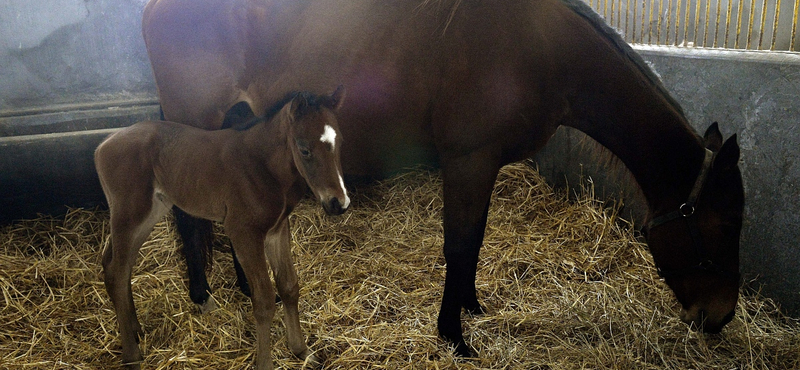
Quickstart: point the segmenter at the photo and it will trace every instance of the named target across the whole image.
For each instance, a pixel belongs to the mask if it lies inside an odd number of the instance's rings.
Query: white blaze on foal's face
[[[321,135],[320,140],[321,142],[330,144],[331,146],[331,150],[332,152],[335,148],[336,132],[330,125],[325,125],[323,134]]]
[[[321,135],[320,140],[321,142],[330,144],[332,153],[335,149],[335,143],[337,134],[335,130],[329,125],[325,125],[323,134]],[[350,201],[343,179],[341,174],[339,174],[339,180],[341,188],[345,196],[345,198],[343,206],[345,209],[349,207]]]

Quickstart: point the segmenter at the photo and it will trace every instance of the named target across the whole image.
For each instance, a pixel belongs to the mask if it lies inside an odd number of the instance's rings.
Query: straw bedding
[[[437,334],[435,325],[445,272],[442,252],[440,180],[434,172],[416,171],[368,187],[353,189],[353,206],[343,217],[329,217],[308,199],[292,215],[293,254],[301,281],[301,322],[311,348],[324,356],[327,369],[785,369],[800,368],[800,322],[783,316],[772,301],[753,295],[742,295],[735,319],[718,335],[697,334],[677,319],[678,304],[656,273],[646,247],[633,236],[632,226],[618,217],[617,208],[591,198],[591,189],[582,189],[576,201],[548,187],[529,165],[512,165],[502,171],[495,190],[477,280],[479,298],[489,312],[484,316],[464,318],[465,336],[481,358],[469,360],[455,360]],[[101,281],[100,254],[109,233],[107,212],[74,209],[64,217],[23,221],[0,229],[0,368],[69,369],[112,368],[120,362],[115,315]],[[172,222],[161,222],[141,250],[133,281],[134,299],[146,334],[141,343],[147,369],[215,369],[248,368],[253,362],[255,337],[250,302],[236,288],[227,239],[219,235],[210,281],[221,309],[202,316],[188,298],[183,261]],[[286,346],[280,304],[273,328],[273,359],[279,368],[300,368],[304,364],[291,356]]]

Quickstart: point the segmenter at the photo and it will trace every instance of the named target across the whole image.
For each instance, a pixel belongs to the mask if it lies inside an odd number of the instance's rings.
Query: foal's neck
[[[295,166],[291,149],[289,145],[289,129],[286,122],[278,116],[259,123],[247,130],[239,132],[240,139],[231,145],[237,145],[247,158],[241,159],[255,161],[257,167],[265,166],[268,172],[285,185],[293,184],[299,175]]]

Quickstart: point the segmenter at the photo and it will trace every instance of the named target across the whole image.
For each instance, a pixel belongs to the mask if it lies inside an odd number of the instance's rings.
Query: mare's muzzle
[[[722,328],[730,322],[731,322],[735,315],[735,309],[730,311],[723,317],[716,320],[708,316],[708,315],[703,309],[696,312],[691,312],[694,310],[687,310],[683,309],[680,314],[682,321],[689,325],[692,329],[699,330],[704,333],[713,334],[717,334],[721,332]]]

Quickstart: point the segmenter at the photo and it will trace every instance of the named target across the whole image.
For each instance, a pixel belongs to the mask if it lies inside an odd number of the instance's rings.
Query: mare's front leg
[[[273,271],[279,296],[284,303],[284,324],[286,328],[288,345],[293,354],[313,365],[319,365],[320,361],[308,348],[300,325],[298,305],[299,297],[299,284],[291,253],[289,222],[285,217],[276,228],[274,233],[267,236],[265,240],[266,254]]]
[[[173,208],[177,230],[182,240],[183,246],[182,250],[185,257],[189,282],[189,292],[191,300],[198,305],[203,314],[216,308],[216,303],[211,297],[211,289],[206,278],[206,271],[212,264],[213,225],[211,221],[194,217],[175,207]]]
[[[225,227],[226,232],[230,238],[235,252],[239,258],[243,270],[250,284],[253,313],[256,323],[257,346],[256,353],[256,370],[274,369],[271,357],[271,343],[270,332],[276,306],[274,298],[275,294],[269,273],[269,269],[265,253],[265,235],[259,227],[249,227],[249,225],[240,224],[232,220],[226,220]],[[276,238],[273,234],[268,234],[267,239]]]
[[[441,307],[438,319],[438,327],[440,336],[454,344],[457,356],[472,357],[472,352],[464,340],[461,326],[460,315],[462,307],[472,314],[483,314],[483,309],[477,300],[475,282],[478,258],[484,235],[491,193],[500,167],[497,153],[487,149],[455,158],[442,158],[442,167],[444,205],[443,214],[444,242],[444,255],[447,266],[445,284]]]

